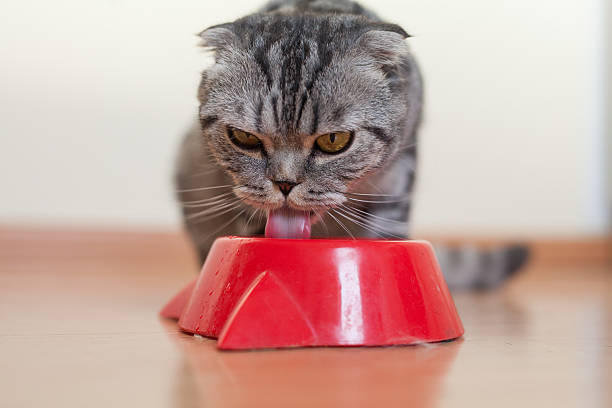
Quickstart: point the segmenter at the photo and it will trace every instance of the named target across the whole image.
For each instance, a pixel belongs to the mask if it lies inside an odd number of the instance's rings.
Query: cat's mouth
[[[311,232],[311,211],[298,210],[285,206],[278,209],[268,211],[265,233],[266,237],[271,238],[302,239],[306,239],[310,238]]]

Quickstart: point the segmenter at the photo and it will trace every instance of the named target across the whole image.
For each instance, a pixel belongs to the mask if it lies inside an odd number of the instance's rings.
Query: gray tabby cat
[[[210,27],[201,33],[203,45],[214,52],[215,64],[203,73],[198,93],[200,126],[194,127],[184,140],[180,151],[176,181],[187,228],[203,260],[216,236],[262,234],[267,210],[285,206],[309,212],[314,220],[313,235],[367,237],[406,238],[416,165],[416,136],[422,111],[423,86],[418,67],[405,40],[409,35],[399,26],[383,22],[373,13],[349,0],[276,0],[268,3],[260,12],[227,24]],[[524,262],[527,253],[522,247],[486,251],[436,250],[450,287],[489,287],[500,283]]]

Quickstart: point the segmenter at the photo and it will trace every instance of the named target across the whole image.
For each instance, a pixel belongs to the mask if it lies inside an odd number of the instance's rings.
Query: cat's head
[[[411,143],[421,107],[421,91],[419,74],[405,41],[407,35],[399,26],[374,22],[363,17],[352,16],[314,15],[290,16],[267,14],[255,14],[231,23],[212,27],[201,33],[204,45],[214,50],[215,64],[204,72],[199,90],[200,109],[199,114],[204,137],[218,162],[232,177],[236,185],[234,192],[245,202],[258,208],[273,209],[284,205],[307,211],[316,211],[340,205],[346,200],[344,193],[361,180],[385,166],[396,154],[401,144]]]

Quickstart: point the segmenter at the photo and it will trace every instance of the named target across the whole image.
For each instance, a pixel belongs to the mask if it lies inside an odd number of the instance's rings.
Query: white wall
[[[410,42],[421,62],[427,83],[427,113],[422,135],[422,156],[415,224],[417,231],[516,234],[599,233],[609,226],[604,175],[604,47],[603,0],[468,0],[460,2],[433,0],[372,1],[381,15],[399,23],[415,36]],[[0,223],[63,223],[104,225],[177,226],[178,213],[171,197],[170,174],[176,143],[196,112],[195,89],[206,60],[193,34],[212,24],[232,20],[258,6],[252,1],[211,2],[188,0],[178,2],[133,0],[95,1],[4,1],[0,18],[0,187]]]
[[[423,174],[417,219],[419,230],[496,231],[543,234],[562,233],[591,233],[604,231],[609,224],[605,195],[604,144],[604,35],[603,18],[604,0],[538,0],[484,1],[432,3],[416,21],[417,37],[414,42],[425,69],[429,86],[429,111],[424,140]]]

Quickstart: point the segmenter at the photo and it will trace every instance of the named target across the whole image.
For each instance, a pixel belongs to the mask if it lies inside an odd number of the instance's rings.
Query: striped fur
[[[275,0],[264,6],[260,12],[229,23],[210,27],[201,33],[203,45],[214,52],[215,63],[203,73],[198,93],[200,126],[189,132],[182,145],[176,179],[187,225],[203,261],[213,240],[220,234],[251,235],[262,231],[264,220],[260,213],[285,205],[313,212],[319,222],[314,227],[314,234],[338,236],[406,238],[416,166],[416,134],[420,122],[423,90],[419,69],[405,39],[409,36],[401,27],[381,21],[374,13],[349,0]],[[317,136],[334,131],[348,131],[354,135],[350,148],[337,155],[325,155],[312,147]],[[238,149],[228,138],[227,127],[234,127],[256,134],[263,142],[263,149],[248,151]],[[286,199],[271,180],[280,180],[297,184]],[[453,286],[474,286],[479,281],[470,277],[470,282],[459,282]],[[504,265],[499,275],[499,281],[509,274]],[[445,259],[443,250],[439,250],[441,259]],[[452,265],[445,270],[451,274]]]

